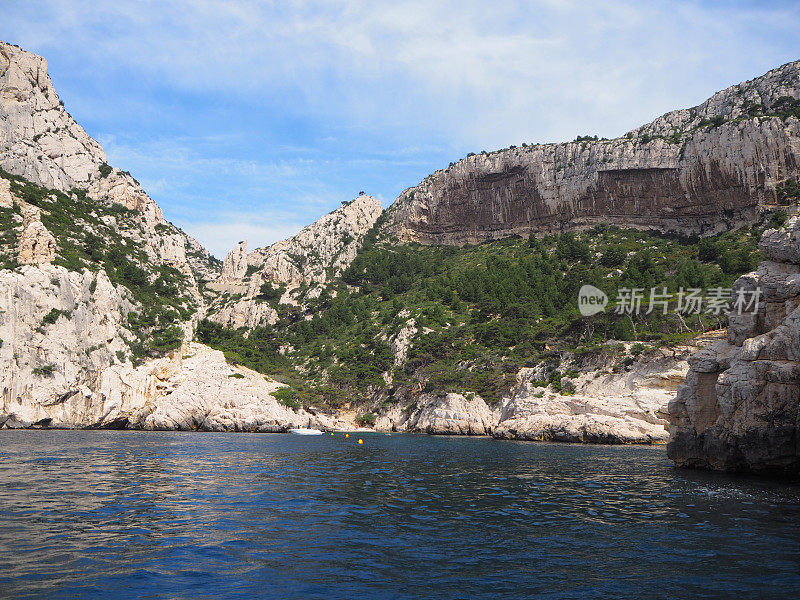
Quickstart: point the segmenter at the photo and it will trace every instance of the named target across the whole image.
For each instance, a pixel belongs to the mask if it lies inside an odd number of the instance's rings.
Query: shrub
[[[302,407],[302,403],[298,399],[298,392],[290,387],[283,387],[275,391],[271,394],[279,403],[293,409],[298,409]]]
[[[157,353],[164,353],[179,348],[183,342],[184,332],[179,326],[173,325],[163,330],[152,332],[149,347]]]
[[[771,228],[776,229],[782,227],[786,222],[788,218],[786,212],[782,210],[778,210],[773,212],[770,218],[769,225]]]
[[[53,308],[43,317],[42,322],[44,324],[54,324],[62,314],[66,314],[59,309]]]
[[[111,166],[106,163],[102,163],[99,167],[98,169],[102,178],[106,178],[112,171],[113,170]]]
[[[356,420],[360,425],[367,426],[374,426],[376,419],[376,415],[370,412],[368,412],[357,416]]]
[[[788,204],[794,201],[800,200],[800,185],[793,179],[788,179],[781,185],[777,185],[775,189],[776,189],[777,200],[783,204]]]
[[[56,368],[54,364],[46,364],[39,367],[33,368],[33,373],[35,376],[48,377],[52,376],[55,372]]]
[[[256,298],[270,302],[278,301],[282,297],[285,290],[284,286],[278,287],[274,287],[269,281],[260,286],[260,292]]]
[[[627,254],[624,249],[618,246],[610,246],[602,254],[600,261],[603,266],[610,267],[618,267],[625,263],[627,256]]]

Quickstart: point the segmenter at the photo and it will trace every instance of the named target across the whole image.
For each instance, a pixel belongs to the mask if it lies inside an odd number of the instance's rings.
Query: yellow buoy
[[[345,434],[345,437],[349,437],[349,434]]]
[[[363,444],[363,440],[361,439],[359,439],[358,442],[358,444]]]
[[[331,432],[331,436],[334,436],[334,434],[335,433]]]

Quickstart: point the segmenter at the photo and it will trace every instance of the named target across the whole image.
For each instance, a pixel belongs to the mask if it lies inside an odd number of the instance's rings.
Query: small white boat
[[[293,428],[288,430],[290,434],[303,435],[322,435],[323,431],[317,429],[309,428]]]

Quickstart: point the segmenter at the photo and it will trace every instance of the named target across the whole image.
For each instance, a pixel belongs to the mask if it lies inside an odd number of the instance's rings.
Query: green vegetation
[[[273,287],[272,283],[266,282],[261,285],[259,293],[256,297],[257,299],[273,303],[277,302],[283,295],[286,289],[284,285],[277,287]]]
[[[302,405],[298,398],[298,392],[290,387],[284,387],[272,392],[272,394],[278,402],[290,408],[300,408]]]
[[[773,113],[780,118],[785,121],[787,118],[792,117],[800,119],[800,99],[796,99],[790,96],[782,96],[773,104]]]
[[[179,347],[184,333],[178,325],[192,317],[197,307],[189,292],[190,283],[185,275],[173,267],[164,265],[154,266],[145,252],[130,239],[140,236],[142,224],[138,213],[118,204],[107,204],[89,199],[83,190],[73,189],[69,194],[35,185],[0,169],[0,177],[11,180],[12,194],[40,209],[42,222],[55,237],[57,245],[55,263],[72,271],[105,271],[112,283],[125,287],[142,309],[127,315],[128,325],[137,337],[128,341],[134,363],[148,356],[157,356]],[[0,210],[0,223],[6,226],[0,237],[0,260],[3,268],[15,268],[13,245],[17,243],[13,227],[20,221],[17,210]],[[61,313],[52,310],[43,320],[44,324],[53,324]],[[89,286],[93,294],[97,284],[96,277]]]
[[[56,369],[55,365],[51,364],[46,364],[39,367],[34,368],[32,371],[33,375],[43,377],[49,377],[53,375]]]
[[[778,201],[783,204],[787,204],[800,202],[800,185],[793,179],[788,179],[781,185],[776,186],[776,193]]]
[[[375,422],[376,422],[377,416],[371,412],[367,412],[357,416],[356,420],[360,425],[365,426],[374,426]]]
[[[102,178],[106,178],[107,176],[111,174],[112,170],[113,170],[111,166],[106,163],[104,163],[100,165],[98,169]]]
[[[291,400],[300,404],[366,402],[377,392],[388,394],[388,402],[412,389],[430,392],[476,393],[493,403],[509,392],[519,368],[550,360],[565,352],[620,354],[621,346],[607,343],[614,339],[647,342],[649,346],[674,342],[713,326],[724,326],[724,315],[708,314],[680,316],[655,310],[646,315],[651,288],[665,287],[673,295],[681,288],[728,288],[738,276],[755,268],[762,257],[756,247],[763,225],[699,240],[599,226],[585,232],[526,239],[514,238],[462,248],[447,246],[398,245],[378,237],[379,226],[367,236],[366,244],[350,267],[317,298],[300,307],[279,306],[281,320],[275,327],[254,329],[248,336],[206,321],[199,324],[198,340],[224,351],[229,359],[292,385]],[[577,290],[587,282],[605,291],[612,301],[606,312],[586,319],[577,311]],[[396,367],[389,341],[413,317],[417,331],[404,363]],[[616,295],[621,288],[643,288],[641,315],[615,314]],[[574,391],[573,376],[553,374],[550,384],[566,395]],[[633,346],[629,359],[645,351],[644,344]],[[390,386],[383,378],[386,372],[392,377]]]
[[[53,308],[43,317],[42,322],[44,324],[54,324],[62,314],[68,317],[70,314],[55,308]]]

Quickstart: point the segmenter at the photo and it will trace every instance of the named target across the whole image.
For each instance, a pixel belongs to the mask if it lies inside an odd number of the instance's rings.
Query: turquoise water
[[[608,447],[512,442],[487,439],[365,434],[363,446],[351,437],[147,432],[0,431],[0,596],[40,598],[505,598],[586,598],[791,597],[800,592],[800,489],[789,485],[672,469],[662,447]]]

